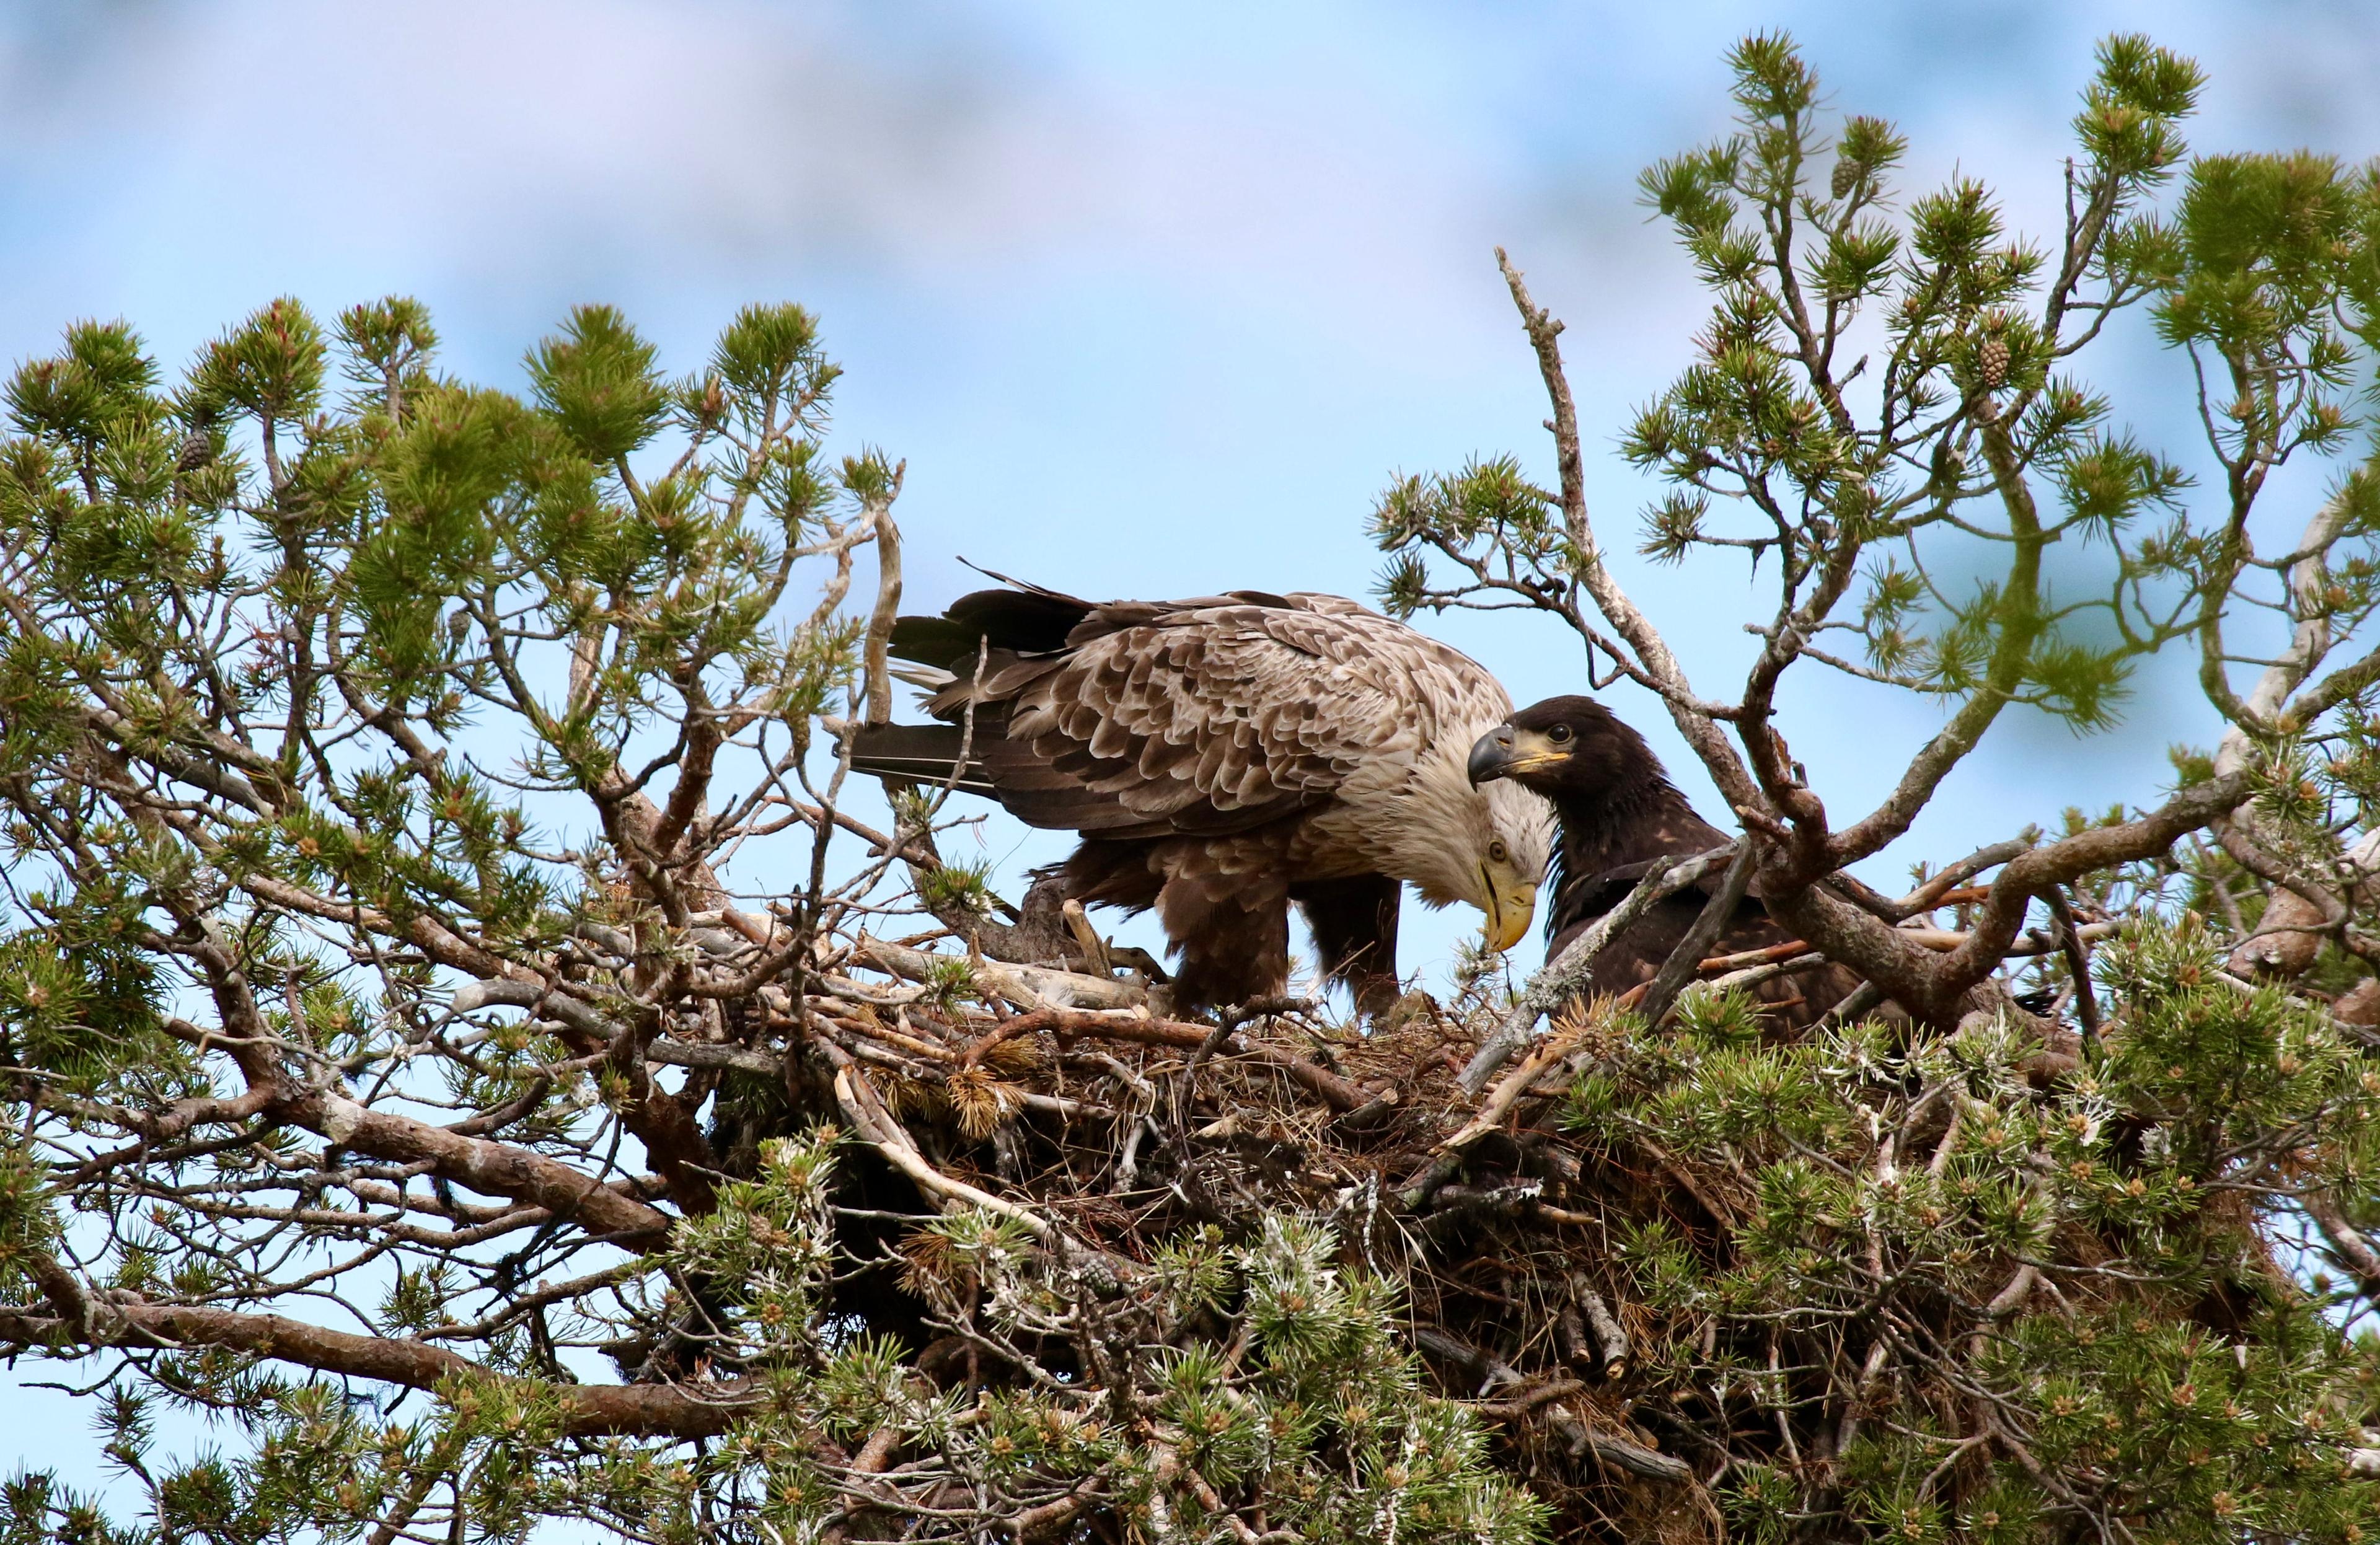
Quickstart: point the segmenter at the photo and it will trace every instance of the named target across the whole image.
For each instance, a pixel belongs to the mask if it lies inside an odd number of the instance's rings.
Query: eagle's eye
[[[1492,840],[1488,846],[1488,853],[1491,861],[1500,863],[1508,861],[1509,850],[1504,841],[1500,838]]]
[[[1558,723],[1549,727],[1548,734],[1549,739],[1557,744],[1568,742],[1572,737],[1572,732],[1569,724]]]

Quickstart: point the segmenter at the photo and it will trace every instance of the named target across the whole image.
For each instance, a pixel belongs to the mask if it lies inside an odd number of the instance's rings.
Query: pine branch
[[[1463,1093],[1475,1098],[1494,1075],[1532,1035],[1537,1021],[1590,986],[1592,962],[1609,942],[1632,926],[1654,905],[1693,885],[1737,853],[1732,845],[1682,860],[1658,859],[1624,899],[1570,942],[1560,954],[1535,974],[1498,1029],[1482,1044],[1457,1081]]]

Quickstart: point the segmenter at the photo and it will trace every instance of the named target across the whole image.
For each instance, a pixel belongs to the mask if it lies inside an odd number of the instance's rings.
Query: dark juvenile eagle
[[[1465,771],[1472,742],[1510,712],[1510,699],[1491,675],[1463,654],[1359,604],[1332,595],[1245,591],[1179,601],[1094,602],[1026,585],[967,594],[939,617],[902,617],[892,631],[892,652],[940,673],[927,707],[941,724],[855,730],[852,765],[881,776],[955,786],[992,797],[1028,825],[1081,833],[1084,842],[1058,870],[1066,894],[1086,902],[1155,910],[1181,962],[1173,989],[1177,1009],[1245,1002],[1284,990],[1289,971],[1288,905],[1303,908],[1328,976],[1349,984],[1367,1013],[1396,1001],[1395,938],[1402,884],[1411,882],[1433,907],[1463,900],[1485,912],[1487,943],[1500,951],[1526,933],[1551,843],[1545,802],[1512,785],[1475,788]]]
[[[1556,810],[1560,831],[1548,878],[1554,894],[1548,912],[1548,958],[1626,896],[1653,859],[1702,854],[1734,839],[1696,814],[1640,734],[1590,697],[1562,696],[1535,703],[1479,737],[1468,760],[1469,775],[1476,785],[1515,782],[1548,797]],[[1617,992],[1651,979],[1696,920],[1722,877],[1717,874],[1664,901],[1603,947],[1589,967],[1595,991]],[[1826,1014],[1859,985],[1859,978],[1840,967],[1828,966],[1758,984],[1753,991],[1775,1017],[1791,1026],[1807,1025]],[[1788,942],[1793,936],[1772,920],[1757,898],[1746,897],[1711,948],[1713,955],[1752,951]]]

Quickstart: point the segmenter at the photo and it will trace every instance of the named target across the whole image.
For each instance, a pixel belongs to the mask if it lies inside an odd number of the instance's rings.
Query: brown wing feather
[[[988,649],[980,668],[929,703],[941,717],[957,719],[974,700],[977,757],[1012,810],[1027,822],[1115,837],[1225,833],[1250,829],[1325,802],[1365,760],[1408,738],[1428,736],[1415,681],[1424,672],[1457,677],[1457,693],[1502,694],[1468,659],[1364,608],[1332,596],[1242,594],[1184,602],[1127,602],[1090,608],[1059,651],[1036,655]]]

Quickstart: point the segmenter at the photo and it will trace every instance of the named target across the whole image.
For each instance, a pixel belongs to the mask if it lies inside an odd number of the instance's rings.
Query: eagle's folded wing
[[[1290,597],[1093,608],[1070,633],[1064,651],[1038,655],[995,649],[931,702],[937,714],[953,719],[975,701],[974,752],[1013,811],[1029,821],[1115,837],[1218,833],[1248,829],[1331,799],[1353,776],[1404,765],[1431,736],[1441,714],[1501,690],[1470,662],[1365,609],[1334,598]]]

